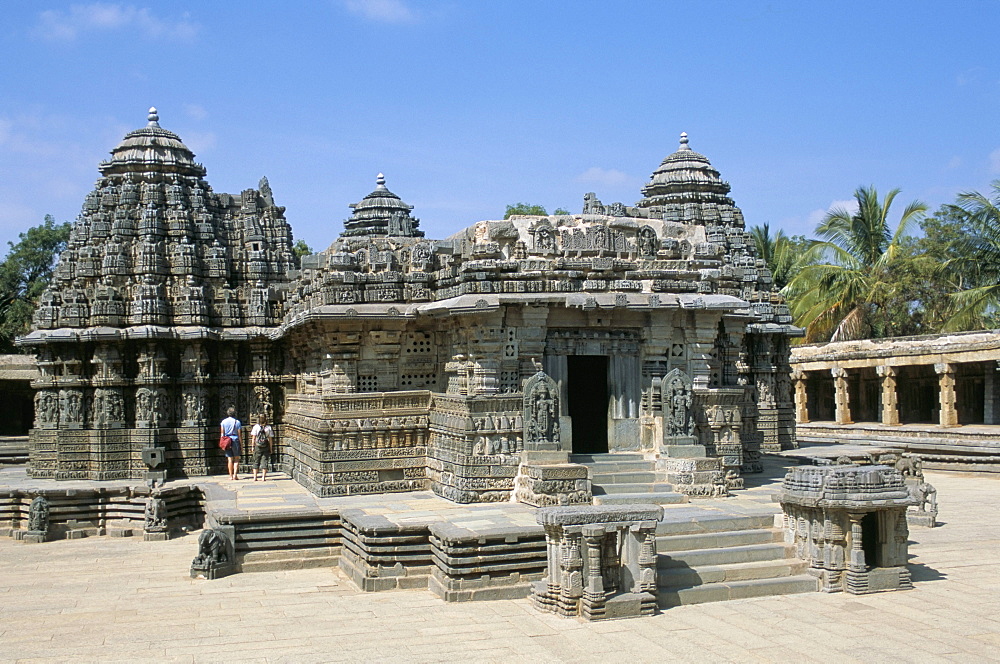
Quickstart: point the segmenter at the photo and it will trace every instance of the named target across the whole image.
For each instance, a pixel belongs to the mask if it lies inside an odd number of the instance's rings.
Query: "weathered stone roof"
[[[384,175],[379,173],[376,181],[377,187],[359,202],[349,205],[354,211],[351,217],[344,222],[345,229],[342,235],[346,237],[359,236],[389,236],[422,237],[424,232],[417,230],[419,220],[409,216],[413,206],[408,205],[386,187]]]
[[[99,169],[105,175],[152,171],[177,173],[190,176],[203,177],[206,173],[205,168],[194,161],[194,154],[181,140],[178,135],[159,126],[156,108],[149,108],[148,123],[145,127],[129,132],[111,152],[112,158],[100,164]]]
[[[678,150],[666,157],[650,177],[650,182],[642,188],[644,198],[636,203],[640,207],[666,206],[672,204],[696,202],[708,202],[733,207],[733,202],[728,196],[731,186],[721,179],[719,172],[712,166],[708,158],[690,148],[687,133],[682,133]]]

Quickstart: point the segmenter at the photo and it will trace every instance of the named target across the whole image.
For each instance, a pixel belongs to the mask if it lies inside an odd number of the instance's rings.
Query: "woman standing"
[[[221,422],[220,429],[220,436],[228,437],[231,442],[230,446],[224,452],[227,459],[229,473],[231,480],[238,480],[238,471],[240,456],[240,439],[241,425],[240,421],[235,418],[235,407],[230,407],[227,411],[227,417]]]

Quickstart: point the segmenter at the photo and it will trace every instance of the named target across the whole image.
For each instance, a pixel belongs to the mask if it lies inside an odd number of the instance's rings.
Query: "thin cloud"
[[[208,116],[207,110],[202,106],[198,104],[185,104],[183,108],[186,115],[191,118],[198,121],[203,120]]]
[[[164,19],[156,16],[147,8],[141,8],[131,5],[98,3],[83,5],[71,5],[68,10],[47,10],[40,13],[38,23],[33,32],[37,36],[50,41],[72,42],[85,33],[110,32],[127,29],[136,31],[148,38],[175,40],[189,40],[194,38],[199,30],[199,26],[191,20],[186,13],[178,19]]]
[[[591,167],[576,177],[576,181],[580,183],[600,185],[608,187],[614,187],[631,184],[633,180],[630,176],[623,172],[615,169],[605,169],[598,167]]]
[[[417,22],[417,14],[401,0],[343,0],[342,4],[349,12],[368,20],[384,23],[404,24]]]
[[[858,209],[858,205],[856,200],[852,198],[844,200],[835,200],[825,209],[818,209],[814,210],[808,214],[806,222],[809,227],[814,228],[825,218],[827,214],[837,209],[843,209],[852,214],[856,213]]]
[[[217,135],[213,132],[193,132],[187,131],[182,137],[185,144],[197,155],[211,151],[217,145]]]
[[[991,152],[989,156],[990,164],[990,174],[996,174],[1000,173],[1000,147]]]

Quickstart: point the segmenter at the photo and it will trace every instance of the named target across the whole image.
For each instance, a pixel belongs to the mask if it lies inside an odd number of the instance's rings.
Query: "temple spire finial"
[[[690,150],[689,143],[688,135],[685,131],[680,134],[680,145],[679,150]]]
[[[384,186],[385,184],[385,177],[383,173],[379,172],[377,175],[376,184],[379,186]]]
[[[148,113],[148,126],[159,127],[158,122],[159,118],[156,107],[150,107]]]

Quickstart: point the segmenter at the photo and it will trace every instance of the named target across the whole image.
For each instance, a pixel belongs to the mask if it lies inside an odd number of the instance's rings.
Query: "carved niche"
[[[560,437],[559,422],[560,408],[558,387],[555,381],[541,370],[527,380],[524,387],[523,408],[524,437],[526,449],[560,449],[559,435]]]
[[[692,382],[689,376],[680,369],[673,369],[664,378],[661,385],[661,400],[664,423],[664,435],[668,437],[690,437],[694,435],[695,420],[691,411],[693,401]]]

